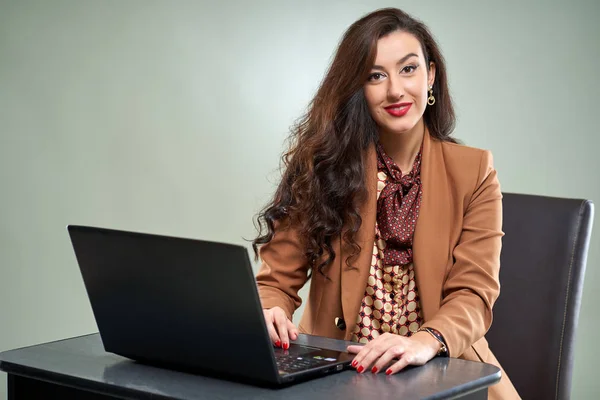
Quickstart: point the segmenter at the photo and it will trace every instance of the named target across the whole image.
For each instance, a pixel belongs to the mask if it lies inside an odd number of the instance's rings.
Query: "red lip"
[[[398,104],[394,104],[384,107],[384,109],[391,115],[397,117],[401,117],[405,115],[410,109],[412,105],[412,103],[396,103]]]

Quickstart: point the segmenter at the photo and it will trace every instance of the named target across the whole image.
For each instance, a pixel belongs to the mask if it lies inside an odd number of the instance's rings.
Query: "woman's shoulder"
[[[448,175],[456,185],[462,187],[467,192],[479,187],[495,170],[493,163],[493,158],[492,153],[488,150],[450,142],[442,142],[440,147],[443,155],[443,161]]]
[[[493,157],[491,151],[485,149],[468,146],[464,144],[445,141],[440,143],[446,162],[461,169],[465,168],[469,170],[478,169],[481,167],[485,168],[493,163]]]

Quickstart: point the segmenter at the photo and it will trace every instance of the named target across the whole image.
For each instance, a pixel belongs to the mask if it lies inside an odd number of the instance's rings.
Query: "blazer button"
[[[334,321],[337,328],[341,330],[345,330],[346,328],[346,324],[343,318],[337,317],[336,317]]]

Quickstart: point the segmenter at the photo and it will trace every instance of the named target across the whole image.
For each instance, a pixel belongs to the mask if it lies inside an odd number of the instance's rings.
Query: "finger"
[[[347,352],[352,354],[356,354],[360,353],[363,349],[369,349],[378,343],[379,343],[384,339],[380,339],[378,338],[383,338],[383,336],[379,336],[379,337],[371,341],[364,344],[360,343],[355,345],[351,345],[347,346]],[[363,355],[366,354],[365,352]]]
[[[378,363],[380,358],[391,349],[392,357],[393,358],[395,354],[402,354],[404,347],[402,344],[402,338],[396,335],[388,334],[384,334],[371,341],[366,345],[364,350],[360,352],[355,358],[357,362],[357,372],[361,372],[369,370],[376,373],[383,366],[379,365],[373,365]]]
[[[347,347],[347,352],[351,353],[352,354],[356,354],[360,352],[365,346],[357,345],[351,345]]]
[[[362,360],[371,349],[377,346],[381,346],[391,338],[392,338],[392,335],[386,333],[364,344],[351,345],[347,347],[347,351],[352,354],[356,354],[361,355],[354,358],[358,361]]]
[[[347,352],[351,354],[357,354],[366,346],[358,345],[351,345],[347,347]],[[353,367],[357,367],[358,363],[358,362],[355,357],[352,362],[351,365]]]
[[[380,346],[364,346],[358,353],[354,359],[352,364],[356,369],[358,373],[364,372],[370,369],[373,362],[377,360],[383,351]]]
[[[273,319],[272,314],[269,310],[265,310],[265,320],[269,336],[272,342],[276,347],[280,347],[281,343],[280,338],[278,335],[273,323]]]
[[[356,368],[358,372],[361,372],[367,368],[362,364],[363,361],[375,346],[378,346],[384,343],[385,339],[383,336],[379,336],[379,337],[365,344],[353,345],[348,346],[347,349],[348,353],[357,354],[354,359],[351,365]]]
[[[391,375],[396,373],[400,371],[406,367],[407,366],[413,364],[413,355],[410,353],[404,353],[401,357],[399,361],[391,365],[386,371],[386,375]]]
[[[404,354],[405,350],[402,345],[397,345],[391,347],[379,357],[379,358],[375,363],[371,371],[372,373],[376,373],[384,371],[384,368],[389,365],[395,361],[394,359],[401,359],[402,355]]]
[[[281,340],[281,344],[282,348],[287,349],[289,348],[289,342],[287,326],[287,317],[284,312],[278,312],[274,314],[275,322],[278,334]]]
[[[287,322],[287,327],[290,339],[293,340],[297,340],[298,338],[298,331],[295,325],[288,319]]]

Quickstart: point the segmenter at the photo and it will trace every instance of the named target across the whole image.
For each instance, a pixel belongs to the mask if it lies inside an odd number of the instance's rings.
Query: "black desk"
[[[8,400],[33,399],[106,399],[110,398],[157,399],[278,399],[343,400],[372,398],[381,399],[443,399],[456,398],[487,399],[487,388],[500,380],[500,370],[492,365],[455,359],[437,358],[422,367],[412,368],[392,376],[368,373],[358,374],[352,370],[309,381],[282,389],[268,389],[144,365],[104,351],[99,335],[94,334],[8,351],[0,354],[0,369],[8,373]],[[300,334],[298,343],[345,350],[346,342]]]

